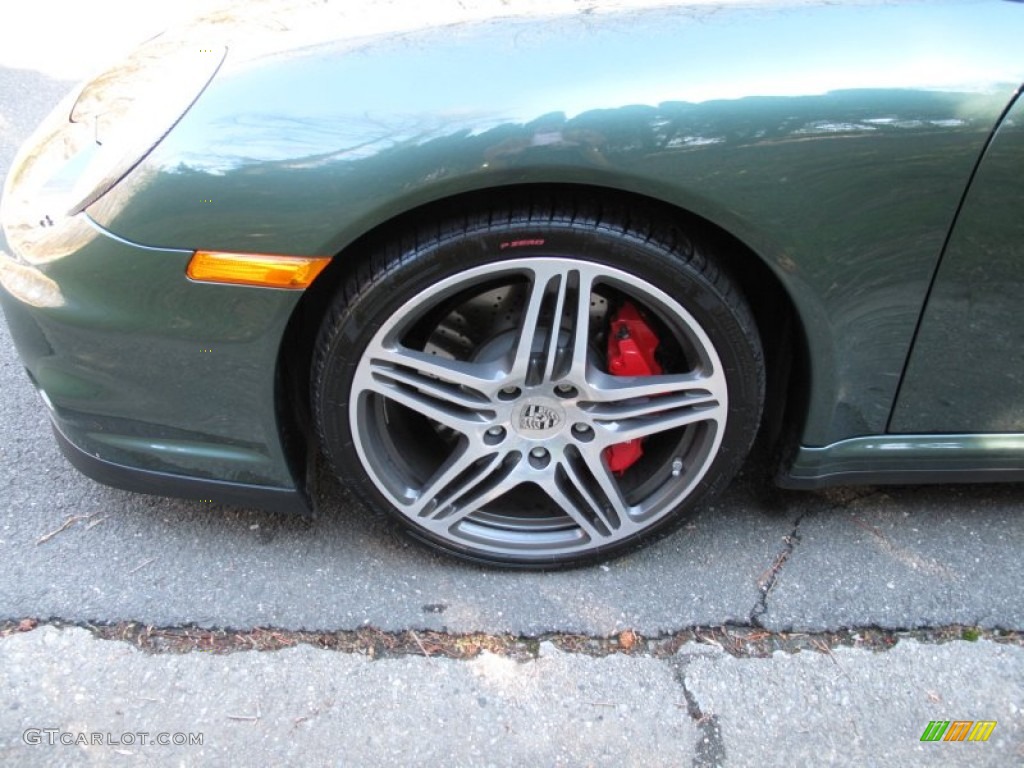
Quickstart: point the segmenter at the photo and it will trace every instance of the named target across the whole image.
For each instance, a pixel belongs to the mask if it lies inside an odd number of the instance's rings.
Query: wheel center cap
[[[550,436],[559,432],[566,420],[564,409],[554,401],[544,398],[535,398],[526,400],[515,408],[513,414],[512,423],[517,432],[528,438],[541,438]]]

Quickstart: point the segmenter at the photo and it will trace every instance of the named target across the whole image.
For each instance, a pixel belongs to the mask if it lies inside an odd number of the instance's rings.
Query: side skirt
[[[1024,481],[1024,434],[953,434],[949,435],[879,435],[853,438],[822,447],[800,447],[788,470],[782,468],[776,482],[784,488],[811,489],[850,484],[901,484]]]

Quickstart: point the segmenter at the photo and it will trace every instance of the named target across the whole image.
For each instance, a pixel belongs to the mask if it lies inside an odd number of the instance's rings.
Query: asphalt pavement
[[[757,453],[731,488],[677,534],[641,552],[594,567],[559,573],[518,573],[485,569],[434,556],[366,513],[329,477],[319,517],[311,519],[134,494],[102,486],[78,474],[58,452],[43,409],[3,326],[0,338],[0,620],[9,622],[0,642],[0,763],[31,765],[151,763],[172,765],[309,762],[314,764],[599,765],[1024,764],[1024,651],[1011,631],[1024,630],[1024,485],[996,485],[838,489],[813,494],[783,491],[768,484],[766,459]],[[526,660],[488,651],[459,659],[425,653],[372,658],[363,650],[322,649],[300,642],[282,651],[153,652],[96,631],[124,623],[160,628],[335,632],[430,633],[454,643],[466,635],[515,637],[535,650]],[[0,45],[0,175],[6,174],[16,146],[69,87],[74,65],[6,58]],[[751,656],[701,637],[701,627],[807,639],[802,650]],[[985,743],[924,743],[919,738],[931,720],[997,721]],[[688,639],[670,651],[621,653],[604,642],[627,631],[657,643],[683,632]],[[128,732],[203,734],[203,743],[165,746],[110,741]],[[836,643],[834,634],[883,631],[893,647]],[[32,743],[32,729],[56,732],[58,744]],[[566,650],[566,635],[581,638],[583,650]],[[81,734],[106,738],[106,743],[81,745]]]

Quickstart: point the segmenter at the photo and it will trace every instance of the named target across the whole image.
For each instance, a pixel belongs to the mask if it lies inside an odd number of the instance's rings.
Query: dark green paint
[[[124,466],[282,488],[294,487],[275,418],[275,377],[282,336],[300,293],[192,283],[183,274],[191,248],[346,256],[346,246],[392,218],[431,201],[492,187],[534,183],[584,184],[642,194],[696,214],[733,235],[772,270],[794,303],[810,354],[810,400],[791,482],[808,485],[874,477],[887,466],[897,476],[984,470],[1005,475],[1024,466],[1020,436],[862,437],[884,432],[927,292],[967,182],[1001,114],[1024,78],[1019,42],[1024,6],[1003,2],[924,3],[659,10],[624,14],[478,23],[245,61],[230,51],[220,72],[182,120],[133,172],[87,211],[109,232],[93,231],[65,255],[31,270],[60,286],[57,307],[30,306],[0,291],[16,342],[30,373],[50,398],[60,430],[89,454]],[[905,403],[944,356],[928,335],[950,320],[935,319],[949,271],[988,261],[999,243],[983,236],[1018,215],[1004,204],[985,216],[971,206],[1016,182],[984,166],[954,238],[921,337],[928,350],[910,366]],[[945,424],[913,407],[899,413],[895,424]],[[56,223],[77,238],[91,226],[83,215]]]
[[[858,7],[804,6],[783,10],[723,9],[709,16],[678,9],[604,17],[486,23],[387,39],[341,55],[330,46],[257,62],[226,61],[224,69],[177,128],[120,189],[90,210],[106,227],[138,242],[161,246],[329,255],[396,215],[427,201],[492,186],[553,181],[611,187],[656,197],[706,218],[743,241],[776,272],[797,307],[812,355],[812,398],[802,441],[811,446],[884,431],[923,299],[965,185],[996,120],[1024,76],[1018,38],[1006,29],[1024,18],[1024,10],[1001,2]],[[936,60],[926,68],[916,60],[926,54]],[[966,75],[962,62],[978,62]]]
[[[1024,210],[1024,101],[1019,99],[1002,124],[977,173],[958,220],[930,296],[891,425],[891,432],[1024,432]]]
[[[43,265],[39,270],[62,288],[63,305],[49,308],[29,307],[1,292],[6,316],[24,364],[53,407],[53,418],[62,432],[79,448],[105,461],[169,473],[279,487],[295,487],[281,449],[272,403],[279,333],[299,297],[298,292],[194,284],[184,276],[189,252],[142,248],[91,229],[80,215],[68,223],[83,243],[72,256]]]
[[[788,487],[819,487],[847,483],[884,483],[953,482],[975,480],[1024,480],[1024,435],[1018,434],[951,435],[881,435],[849,439],[821,448],[800,448],[785,477],[780,478],[780,483]]]

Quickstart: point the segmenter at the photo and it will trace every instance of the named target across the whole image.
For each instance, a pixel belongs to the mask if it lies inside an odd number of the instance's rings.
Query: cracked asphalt
[[[784,765],[800,764],[1024,765],[1024,650],[988,640],[938,643],[905,638],[887,652],[852,647],[738,659],[706,643],[688,643],[669,657],[571,654],[542,641],[536,658],[521,662],[487,652],[466,661],[409,656],[382,659],[302,645],[274,652],[154,654],[65,625],[132,622],[159,627],[306,630],[379,630],[499,634],[538,638],[565,632],[603,639],[629,629],[649,637],[700,627],[732,626],[801,633],[877,627],[898,630],[958,627],[1024,630],[1024,485],[836,489],[820,493],[786,492],[769,485],[767,462],[757,453],[725,495],[704,508],[684,530],[644,551],[589,569],[547,574],[492,571],[435,557],[365,513],[329,478],[320,516],[308,519],[138,495],[104,487],[81,476],[62,458],[5,327],[0,328],[0,620],[37,619],[41,627],[0,639],[0,763],[33,765],[147,762],[176,765],[306,761],[325,764],[516,765]],[[0,32],[0,175],[5,175],[15,149],[70,86],[68,71],[9,58]],[[919,739],[929,720],[997,720],[991,740],[973,744],[925,744]],[[203,745],[159,746],[109,741],[111,736],[140,732],[203,732]],[[26,728],[108,738],[101,744],[26,744]],[[107,10],[130,14],[131,4],[107,0]]]

